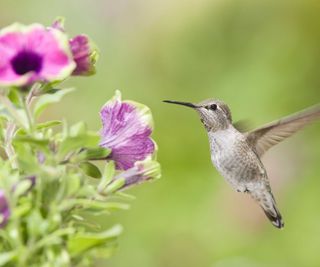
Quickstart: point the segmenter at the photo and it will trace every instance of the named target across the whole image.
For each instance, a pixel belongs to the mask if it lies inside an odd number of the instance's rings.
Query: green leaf
[[[48,145],[49,141],[50,140],[44,139],[38,139],[33,137],[27,136],[23,136],[19,137],[16,137],[14,140],[14,142],[32,143],[34,144],[41,145]]]
[[[85,219],[85,218],[79,215],[75,214],[74,214],[70,216],[72,217],[72,218],[78,221],[84,221]]]
[[[0,257],[0,266],[5,266],[5,265],[16,257],[17,251],[13,251],[9,252],[1,252]]]
[[[18,90],[20,89],[15,88],[11,88],[8,95],[9,100],[15,105],[18,106],[20,105],[20,99]]]
[[[13,221],[14,220],[18,218],[20,218],[29,212],[32,208],[32,206],[30,202],[26,202],[21,204],[16,207],[15,207],[12,217]]]
[[[92,255],[94,259],[100,258],[107,259],[111,257],[115,252],[117,248],[118,247],[116,243],[112,243],[105,246],[101,247],[94,248],[91,252],[90,250],[90,255]]]
[[[85,174],[91,177],[96,178],[101,178],[102,175],[98,167],[93,164],[89,162],[83,162],[79,164],[79,166]]]
[[[99,193],[103,192],[106,187],[112,179],[114,177],[115,171],[115,165],[114,161],[109,161],[105,166],[105,167],[101,181],[98,186],[98,191]]]
[[[119,225],[115,225],[115,226],[108,230],[103,232],[97,233],[79,233],[69,238],[67,246],[68,246],[68,250],[70,251],[71,255],[76,256],[89,250],[94,248],[101,247],[108,245],[108,243],[111,243],[115,241],[117,237],[121,234],[123,228]]]
[[[43,85],[40,93],[43,95],[44,94],[52,94],[56,92],[57,91],[59,91],[59,89],[53,87],[54,85],[54,84],[52,81],[51,83],[47,83]]]
[[[58,120],[53,120],[49,121],[42,123],[37,124],[35,128],[37,129],[35,130],[42,130],[50,128],[55,126],[63,124],[62,123],[62,122]],[[24,129],[20,128],[17,132],[16,134],[19,135],[26,135],[27,133]]]
[[[66,137],[62,142],[60,146],[59,155],[63,156],[67,153],[74,151],[74,150],[86,147],[95,147],[99,143],[100,137],[97,133],[88,132],[88,133],[81,135],[73,137]]]
[[[101,201],[90,199],[86,199],[80,198],[82,199],[69,199],[64,202],[60,207],[61,210],[68,210],[76,206],[81,208],[82,209],[96,211],[100,212],[101,211],[107,211],[126,210],[130,208],[131,207],[127,204],[118,202],[113,202]]]
[[[39,163],[36,157],[32,156],[34,155],[34,149],[28,144],[30,143],[18,142],[14,142],[14,146],[17,157],[18,162],[19,166],[19,169],[24,170],[25,173],[34,173],[39,171]]]
[[[64,242],[63,241],[61,238],[61,237],[68,236],[73,236],[75,232],[75,228],[71,227],[67,228],[61,228],[43,237],[33,246],[33,250],[36,251],[41,249],[41,248],[50,246],[55,245],[60,245]]]
[[[125,181],[126,182],[124,178],[121,177],[117,179],[112,181],[112,182],[108,184],[106,188],[105,188],[101,191],[99,191],[99,193],[105,196],[109,195],[116,192],[116,191],[121,189],[125,185]]]
[[[43,122],[45,123],[40,123],[36,125],[36,129],[38,130],[50,128],[58,125],[60,125],[63,123],[59,120],[50,120],[52,121]]]
[[[29,124],[27,115],[25,111],[26,110],[20,109],[16,109],[17,118],[16,116],[15,119],[15,120],[19,122],[20,126],[21,126],[25,129],[28,129],[29,128]],[[13,115],[12,113],[11,115]]]
[[[62,97],[71,92],[74,91],[74,88],[67,88],[69,89],[57,90],[49,91],[48,93],[39,97],[39,99],[35,105],[34,110],[34,116],[37,117],[43,112],[48,105],[59,102],[62,98]]]
[[[74,175],[69,175],[67,179],[66,177],[67,191],[67,196],[71,196],[77,193],[81,185],[80,179],[79,175],[76,175],[72,174]]]
[[[31,211],[29,215],[26,219],[28,232],[31,236],[36,237],[40,236],[44,234],[48,231],[49,226],[49,222],[43,218],[39,210],[37,209],[35,209]]]
[[[47,150],[48,148],[49,140],[47,139],[40,139],[28,136],[16,136],[13,141],[15,143],[13,144],[20,143],[25,143],[30,144],[42,149]]]
[[[75,124],[70,127],[70,136],[74,137],[77,136],[85,134],[87,130],[87,128],[86,124],[82,121],[79,122]]]
[[[121,198],[122,198],[126,200],[134,200],[137,198],[134,196],[126,193],[120,192],[116,192],[115,195],[120,197]]]
[[[99,159],[103,159],[107,157],[111,152],[111,150],[109,149],[104,148],[100,147],[96,147],[98,148],[89,148],[85,149],[79,153],[78,158],[80,160],[86,160]]]
[[[19,181],[14,188],[13,195],[16,197],[18,197],[24,194],[29,190],[30,190],[30,189],[32,185],[32,181],[29,179],[25,179],[20,181]]]

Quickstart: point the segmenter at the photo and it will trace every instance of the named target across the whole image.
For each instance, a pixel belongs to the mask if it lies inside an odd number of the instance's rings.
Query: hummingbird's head
[[[208,99],[196,104],[185,102],[165,100],[164,102],[169,103],[183,105],[194,109],[198,112],[201,121],[207,130],[208,131],[215,131],[222,130],[228,128],[232,121],[231,112],[228,106],[223,102],[219,100],[212,99]]]

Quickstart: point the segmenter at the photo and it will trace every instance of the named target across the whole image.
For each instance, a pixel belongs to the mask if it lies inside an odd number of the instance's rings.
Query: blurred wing
[[[277,144],[286,138],[290,136],[307,125],[320,118],[320,106],[318,105],[305,110],[276,121],[270,123],[252,131],[248,132],[245,134],[248,142],[251,147],[254,148],[258,155],[261,156],[271,147]]]
[[[235,127],[238,131],[243,133],[248,132],[249,128],[250,130],[250,125],[251,123],[247,120],[240,120],[233,123],[234,129]]]

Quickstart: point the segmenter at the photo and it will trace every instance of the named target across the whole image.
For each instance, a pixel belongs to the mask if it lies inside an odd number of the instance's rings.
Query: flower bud
[[[159,179],[161,175],[160,172],[160,164],[156,161],[151,159],[151,157],[147,157],[144,161],[136,161],[133,167],[125,171],[119,172],[113,179],[106,188],[105,192],[116,191],[123,190],[129,187],[137,185],[142,183],[148,181]]]
[[[97,51],[92,44],[89,39],[88,36],[84,35],[78,35],[73,38],[69,40],[70,45],[74,61],[75,61],[76,65],[76,67],[72,74],[72,75],[79,76],[87,76],[95,74],[96,71],[95,66],[96,60],[97,62],[98,55]]]

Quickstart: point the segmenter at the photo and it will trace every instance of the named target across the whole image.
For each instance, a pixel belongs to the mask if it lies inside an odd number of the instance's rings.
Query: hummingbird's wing
[[[246,120],[240,120],[238,121],[237,121],[233,123],[233,127],[237,129],[239,132],[243,133],[247,132],[250,128],[250,121]]]
[[[290,136],[308,124],[320,118],[320,105],[317,105],[302,111],[281,119],[277,121],[272,122],[249,132],[245,133],[245,135],[250,146],[255,149],[256,153],[261,156],[271,147],[277,144],[286,138]]]

